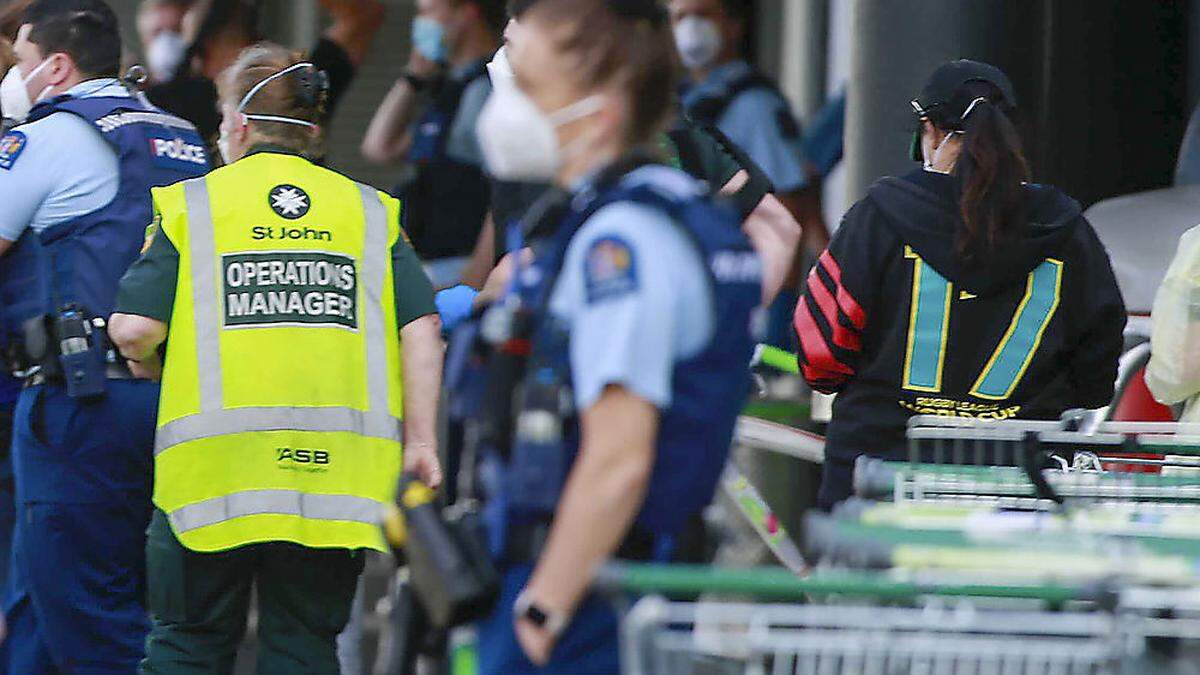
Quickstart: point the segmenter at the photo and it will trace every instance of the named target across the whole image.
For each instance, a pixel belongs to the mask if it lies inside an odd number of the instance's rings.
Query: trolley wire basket
[[[861,497],[897,501],[956,501],[980,503],[1006,508],[1047,509],[1068,500],[1075,502],[1114,500],[1200,506],[1200,426],[1171,423],[1102,423],[1091,434],[1073,430],[1069,421],[993,421],[922,416],[913,418],[908,425],[908,461],[887,461],[863,456],[855,466],[855,491]],[[1155,473],[1143,472],[1149,466]]]
[[[607,587],[642,593],[734,592],[768,601],[791,600],[790,604],[676,600],[653,594],[638,600],[622,619],[622,671],[636,675],[664,673],[686,675],[741,673],[826,675],[975,674],[1116,674],[1163,671],[1146,669],[1152,656],[1146,637],[1118,612],[1062,610],[1063,603],[1097,604],[1096,590],[1080,586],[919,583],[875,575],[828,572],[808,578],[780,578],[770,570],[722,570],[628,565],[608,568],[601,576]]]

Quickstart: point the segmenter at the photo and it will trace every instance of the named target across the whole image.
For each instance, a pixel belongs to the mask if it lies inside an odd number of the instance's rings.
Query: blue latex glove
[[[435,303],[442,320],[443,330],[447,332],[452,331],[471,315],[473,303],[479,292],[467,285],[459,285],[437,292],[435,296]]]

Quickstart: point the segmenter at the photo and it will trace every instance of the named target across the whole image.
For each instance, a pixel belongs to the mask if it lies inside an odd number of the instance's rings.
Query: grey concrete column
[[[852,21],[851,75],[848,83],[846,146],[848,201],[858,201],[874,181],[885,175],[904,173],[914,168],[907,154],[914,122],[909,105],[930,72],[943,61],[958,58],[973,58],[1003,65],[1007,32],[1006,9],[1010,16],[1016,3],[1005,0],[921,0],[917,2],[898,0],[853,0]]]
[[[829,0],[782,0],[782,44],[780,62],[780,86],[792,103],[795,113],[803,120],[807,120],[821,108],[826,98],[827,55],[829,39]]]
[[[290,4],[292,15],[292,38],[293,44],[299,45],[304,49],[308,49],[316,40],[321,31],[321,17],[315,0],[292,0]]]

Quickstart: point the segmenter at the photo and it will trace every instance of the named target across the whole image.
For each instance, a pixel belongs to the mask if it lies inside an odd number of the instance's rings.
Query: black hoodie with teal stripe
[[[967,262],[956,252],[956,234],[963,225],[959,208],[959,182],[954,176],[917,171],[905,177],[882,179],[852,208],[809,278],[796,314],[803,374],[816,390],[839,393],[828,433],[827,455],[844,462],[863,454],[894,458],[903,457],[905,424],[911,415],[930,414],[999,419],[1054,419],[1067,409],[1101,407],[1111,400],[1122,343],[1126,312],[1106,252],[1076,202],[1055,188],[1033,184],[1026,187],[1026,229],[985,257]]]

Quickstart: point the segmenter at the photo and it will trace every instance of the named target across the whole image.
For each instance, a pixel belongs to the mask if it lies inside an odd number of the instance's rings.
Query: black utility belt
[[[42,384],[56,384],[65,387],[68,397],[84,400],[103,397],[108,380],[132,378],[132,374],[116,354],[107,336],[105,321],[78,305],[67,304],[53,314],[30,318],[22,323],[22,339],[18,341],[17,353],[10,355],[14,374],[25,381],[25,386],[36,386]]]
[[[516,525],[509,528],[504,555],[505,560],[510,564],[534,563],[541,555],[549,535],[551,524],[545,521]],[[621,543],[613,557],[617,559],[635,562],[649,562],[654,558],[657,539],[655,535],[635,525]]]
[[[59,373],[49,373],[40,370],[25,377],[24,382],[24,387],[31,387],[45,384],[58,385],[65,385],[67,380]],[[105,377],[109,380],[128,380],[136,378],[127,366],[122,363],[108,363],[105,369]]]

